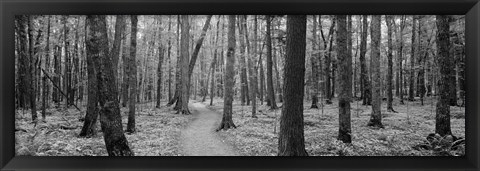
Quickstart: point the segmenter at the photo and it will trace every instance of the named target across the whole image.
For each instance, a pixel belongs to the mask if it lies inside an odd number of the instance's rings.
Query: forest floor
[[[46,122],[39,121],[36,126],[31,122],[30,111],[17,111],[16,116],[16,129],[21,129],[22,131],[15,131],[16,147],[16,155],[51,156],[107,156],[105,145],[99,122],[97,122],[97,127],[98,133],[93,138],[79,138],[78,136],[84,123],[79,119],[84,117],[85,112],[81,113],[74,108],[66,108],[60,107],[47,110]],[[136,115],[136,128],[137,132],[133,134],[125,134],[131,148],[136,156],[182,156],[181,141],[181,133],[187,125],[193,119],[193,115],[179,115],[170,107],[163,106],[159,109],[156,109],[153,103],[137,104]],[[128,108],[121,108],[122,120],[125,129],[127,124]],[[61,126],[73,129],[62,129]],[[166,100],[161,103],[166,104]],[[83,106],[81,111],[85,111]],[[41,118],[39,111],[39,117]]]
[[[257,103],[258,107],[257,118],[251,118],[251,106],[241,106],[239,100],[235,100],[233,106],[233,120],[237,128],[223,131],[214,132],[222,117],[223,99],[215,97],[213,106],[209,106],[210,98],[203,102],[190,100],[190,109],[193,115],[179,115],[170,107],[163,106],[157,110],[153,103],[138,104],[136,116],[137,132],[133,134],[125,134],[131,148],[137,156],[173,156],[196,155],[229,155],[252,156],[275,156],[277,152],[279,121],[282,109],[270,110],[268,106]],[[363,106],[360,101],[351,103],[352,135],[352,144],[345,144],[336,139],[338,128],[338,109],[337,100],[333,98],[333,104],[327,105],[318,109],[310,109],[311,102],[304,101],[305,145],[308,155],[315,156],[432,156],[439,155],[431,150],[419,149],[414,147],[424,142],[428,134],[433,133],[435,128],[435,105],[433,98],[427,98],[423,106],[419,100],[412,102],[408,101],[403,105],[398,104],[398,99],[394,99],[393,107],[398,113],[387,112],[385,100],[382,105],[382,122],[386,128],[376,129],[366,126],[371,112],[371,106]],[[74,108],[52,107],[47,112],[46,122],[31,123],[30,111],[17,110],[16,117],[15,147],[17,155],[50,156],[107,156],[101,130],[93,138],[79,138],[78,135],[83,125],[80,119],[84,117],[85,112],[80,112]],[[457,137],[465,137],[465,107],[451,107],[451,127],[453,135]],[[127,117],[127,108],[121,108],[123,125],[126,129]],[[460,155],[464,154],[464,150],[459,153],[455,155]],[[166,105],[166,100],[161,102]],[[85,111],[83,105],[79,105]]]
[[[420,100],[412,101],[405,101],[405,105],[400,105],[398,99],[394,99],[393,108],[398,113],[386,112],[386,102],[382,101],[382,122],[385,128],[383,129],[375,129],[367,126],[371,112],[371,106],[364,106],[361,101],[355,101],[351,103],[352,135],[352,144],[345,144],[337,140],[338,130],[338,101],[334,98],[332,104],[325,105],[322,110],[320,102],[319,109],[310,109],[311,102],[307,101],[304,102],[305,146],[309,155],[314,156],[433,156],[440,155],[432,150],[419,149],[414,147],[425,142],[427,135],[434,132],[435,128],[435,106],[433,98],[429,97],[422,106]],[[278,143],[279,121],[282,109],[270,110],[266,103],[260,105],[257,101],[258,107],[257,118],[251,118],[251,106],[241,106],[239,101],[235,100],[233,107],[233,120],[237,128],[219,132],[221,136],[228,142],[235,145],[241,156],[275,156],[277,153]],[[459,107],[451,106],[451,127],[453,135],[457,137],[465,137],[465,107]],[[223,112],[223,99],[218,98],[214,100],[213,106],[209,106],[209,99],[204,103],[211,109],[221,113]],[[464,149],[459,152],[451,152],[455,155],[464,155]],[[283,104],[277,103],[278,107]]]

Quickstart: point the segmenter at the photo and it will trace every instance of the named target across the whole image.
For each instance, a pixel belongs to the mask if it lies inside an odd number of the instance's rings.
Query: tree
[[[271,27],[271,21],[272,19],[270,15],[266,15],[266,34],[267,54],[267,92],[268,98],[267,105],[269,105],[272,109],[276,109],[278,108],[276,104],[275,98],[275,94],[273,86],[273,73],[272,66],[273,68],[272,53],[272,46]]]
[[[416,42],[416,24],[417,18],[414,14],[414,16],[412,16],[412,30],[411,45],[411,49],[410,68],[410,72],[409,85],[408,100],[410,101],[414,101],[414,82],[415,64],[415,55],[416,49],[415,47],[417,46],[415,42]]]
[[[27,62],[29,70],[27,74],[28,90],[30,107],[31,111],[32,119],[33,122],[37,122],[36,99],[36,77],[35,79],[36,71],[35,63],[34,42],[33,37],[34,33],[33,24],[34,26],[33,20],[35,19],[31,15],[27,17],[28,27],[28,51],[29,49]]]
[[[283,107],[280,119],[279,145],[278,148],[278,156],[306,156],[308,155],[305,149],[304,138],[303,102],[304,90],[305,59],[306,39],[306,15],[287,15],[287,36],[284,81],[284,100]]]
[[[126,132],[131,133],[132,133],[136,132],[135,123],[135,110],[136,106],[135,105],[136,101],[135,99],[137,95],[137,67],[136,56],[137,34],[137,25],[138,19],[136,15],[130,15],[131,23],[130,54],[128,60],[129,65],[128,69],[129,73],[128,75],[129,79],[129,99],[128,101],[129,105],[127,129]]]
[[[239,33],[240,53],[239,57],[240,85],[240,98],[242,107],[245,103],[249,106],[249,93],[248,88],[249,88],[247,76],[247,64],[245,61],[245,56],[247,55],[245,51],[246,46],[245,43],[247,40],[243,39],[245,38],[245,31],[243,30],[247,29],[243,27],[243,19],[241,16],[237,16],[239,17],[238,22]]]
[[[180,50],[180,57],[179,61],[180,65],[179,71],[180,69],[180,82],[181,88],[179,96],[179,98],[177,101],[179,104],[178,108],[177,113],[186,114],[190,114],[190,112],[188,108],[189,92],[189,64],[189,38],[190,34],[189,32],[190,28],[189,21],[189,16],[187,15],[182,15],[181,18],[181,27]]]
[[[162,92],[162,65],[164,57],[164,53],[165,49],[161,43],[160,44],[158,47],[158,50],[159,60],[157,68],[157,91],[156,104],[156,108],[160,108],[160,102],[162,97],[161,94],[162,96],[161,90]],[[158,32],[159,36],[159,41],[161,41],[161,38],[160,27],[157,28],[159,28]],[[161,22],[161,18],[160,19],[159,17],[158,22]]]
[[[403,29],[404,31],[406,17],[403,14],[400,19],[400,31],[399,31],[397,40],[399,40],[398,43],[398,48],[397,52],[398,56],[398,64],[397,81],[398,79],[397,87],[400,99],[400,104],[404,104],[404,91],[403,87],[404,83],[403,72],[403,48]]]
[[[118,74],[118,62],[120,58],[120,51],[122,39],[122,35],[124,34],[125,26],[125,19],[124,15],[116,15],[115,32],[112,50],[111,51],[113,59],[114,73],[116,77]]]
[[[380,94],[381,90],[380,75],[380,51],[381,29],[381,15],[373,15],[371,25],[371,47],[370,66],[372,74],[372,110],[371,117],[369,121],[368,126],[384,128],[381,121],[382,118],[381,113],[381,101],[382,99]]]
[[[436,115],[435,132],[442,136],[452,134],[450,126],[450,108],[449,104],[450,100],[451,77],[450,75],[454,72],[453,69],[454,64],[452,59],[449,55],[450,40],[449,34],[450,28],[448,20],[448,16],[442,15],[437,15],[436,18],[437,33],[436,44],[438,52],[438,55],[436,60],[439,67],[440,74],[440,78],[438,81],[438,86],[439,94],[436,106]]]
[[[224,80],[225,84],[224,89],[224,101],[223,116],[217,131],[222,130],[222,129],[227,130],[231,128],[237,128],[233,122],[232,117],[233,112],[232,109],[233,95],[234,79],[235,73],[234,69],[235,57],[235,27],[236,19],[235,15],[228,15],[228,39],[227,52],[225,68],[225,74]]]
[[[214,56],[211,65],[212,73],[211,71],[211,76],[210,99],[210,106],[214,105],[213,104],[214,93],[215,87],[215,72],[217,60],[217,56],[218,46],[216,46],[214,50]],[[220,14],[218,17],[217,25],[216,23],[216,28],[215,45],[218,43],[219,33],[220,27],[219,29],[219,24],[221,19],[220,18]]]
[[[87,40],[86,44],[87,52],[87,58],[93,59],[95,68],[99,72],[96,72],[98,94],[98,101],[100,109],[99,111],[102,130],[107,151],[109,156],[133,156],[134,154],[130,149],[122,128],[122,123],[118,99],[118,92],[117,87],[114,83],[116,78],[114,74],[112,62],[113,57],[109,55],[107,34],[106,19],[104,15],[93,16],[89,15],[86,22],[87,26]]]
[[[371,95],[371,88],[369,82],[368,75],[368,71],[365,56],[367,51],[366,46],[367,46],[368,26],[367,15],[363,15],[362,28],[361,40],[360,51],[360,58],[359,56],[360,64],[360,75],[361,96],[363,100],[363,105],[371,105],[372,98]]]
[[[387,82],[387,111],[390,112],[395,112],[392,105],[393,99],[393,60],[392,62],[393,55],[393,51],[392,32],[392,23],[394,22],[393,17],[392,15],[386,15],[386,20],[388,32],[388,46],[387,59],[388,63]]]
[[[244,32],[246,42],[246,46],[247,54],[246,52],[247,58],[248,70],[250,91],[249,92],[252,108],[252,118],[257,118],[256,113],[256,101],[257,83],[256,72],[254,69],[254,59],[254,55],[251,54],[252,52],[248,35],[247,28],[247,16],[245,15],[241,16],[242,26],[245,33]],[[248,101],[247,104],[248,106]]]
[[[352,92],[352,56],[348,54],[347,49],[347,24],[345,15],[337,15],[337,35],[336,39],[337,49],[336,47],[338,62],[339,60],[339,67],[337,71],[338,77],[339,89],[339,99],[338,103],[339,109],[339,130],[338,139],[345,143],[351,143],[351,125],[350,114],[351,116],[350,108],[350,104]]]
[[[319,62],[318,57],[319,59],[319,54],[317,51],[317,34],[316,36],[317,28],[317,22],[316,15],[313,15],[313,20],[312,39],[312,54],[310,58],[312,71],[311,76],[312,80],[311,81],[311,88],[314,93],[311,95],[312,105],[311,103],[311,108],[318,108],[317,104],[318,102],[318,96],[319,86],[318,79],[320,76],[318,69]]]
[[[49,89],[47,81],[46,73],[44,73],[42,80],[43,87],[42,88],[42,120],[45,121],[46,117],[46,112],[48,96],[48,91]],[[47,27],[47,35],[46,39],[45,56],[45,68],[49,68],[50,58],[50,26],[51,28],[50,20],[50,16],[48,16]]]

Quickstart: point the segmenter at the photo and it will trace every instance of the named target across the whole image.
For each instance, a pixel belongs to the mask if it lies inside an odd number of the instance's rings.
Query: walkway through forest
[[[192,114],[195,116],[195,120],[191,122],[187,128],[182,131],[182,146],[184,155],[189,156],[236,156],[237,154],[231,145],[224,143],[216,133],[215,129],[218,125],[221,119],[221,115],[206,108],[204,104],[198,103],[192,103],[191,108]]]

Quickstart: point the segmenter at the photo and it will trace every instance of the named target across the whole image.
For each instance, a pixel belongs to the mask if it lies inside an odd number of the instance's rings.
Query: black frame
[[[0,16],[1,20],[0,45],[0,154],[0,170],[68,170],[83,170],[87,169],[102,170],[108,169],[149,170],[177,170],[192,169],[215,170],[250,170],[281,169],[290,170],[294,169],[315,170],[442,170],[480,170],[480,156],[479,140],[480,120],[477,114],[480,110],[478,85],[480,64],[478,59],[480,42],[480,3],[476,0],[205,0],[201,1],[193,0],[83,0],[0,0]],[[14,43],[14,17],[18,14],[136,14],[286,14],[454,14],[466,15],[466,63],[467,67],[466,126],[466,156],[462,157],[133,157],[31,157],[23,156],[15,157],[14,146]]]

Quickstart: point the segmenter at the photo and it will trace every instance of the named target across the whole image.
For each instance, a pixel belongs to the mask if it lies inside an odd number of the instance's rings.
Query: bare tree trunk
[[[172,98],[171,84],[172,80],[172,74],[171,59],[171,36],[168,36],[168,48],[167,52],[168,68],[168,100],[170,101]],[[171,16],[169,16],[168,25],[168,32],[172,31],[171,30]]]
[[[414,101],[414,80],[415,66],[414,62],[415,60],[416,48],[414,48],[418,45],[415,43],[416,39],[416,22],[417,18],[416,16],[412,16],[412,35],[411,42],[412,40],[411,47],[411,51],[410,66],[410,70],[409,87],[408,100],[410,101]]]
[[[273,86],[273,73],[272,69],[273,65],[272,56],[272,52],[271,23],[272,18],[269,14],[266,17],[266,32],[267,52],[267,88],[268,100],[267,105],[269,105],[272,109],[276,109],[278,108],[276,104],[275,98],[275,94]]]
[[[247,54],[246,52],[248,63],[247,61],[248,67],[249,83],[250,89],[249,93],[252,107],[252,118],[257,118],[256,113],[256,95],[257,89],[256,72],[254,69],[254,59],[254,55],[252,55],[250,43],[248,35],[247,19],[247,15],[241,16],[239,17],[242,17],[242,26],[245,33],[246,46]]]
[[[404,83],[403,74],[403,52],[403,32],[405,25],[405,21],[406,17],[403,15],[402,14],[400,21],[400,30],[398,36],[400,37],[399,40],[399,50],[397,51],[398,55],[398,61],[399,83],[399,88],[400,104],[404,104],[404,91],[403,87]]]
[[[240,94],[241,104],[242,106],[246,104],[249,105],[248,92],[248,87],[247,72],[245,58],[245,39],[244,30],[243,23],[242,25],[243,20],[239,14],[239,20],[237,20],[238,24],[239,32],[240,53],[239,60],[240,82],[240,89],[241,87]]]
[[[122,35],[124,34],[125,26],[125,20],[124,15],[116,15],[115,32],[113,44],[113,48],[112,48],[111,52],[113,59],[113,67],[115,76],[118,76],[118,63],[120,56],[120,51],[122,39]],[[114,84],[117,85],[117,83]]]
[[[106,19],[104,15],[99,16],[87,16],[88,39],[87,44],[87,58],[90,58],[94,60],[97,77],[98,99],[100,110],[100,119],[104,136],[105,145],[109,156],[133,156],[134,154],[130,149],[122,128],[122,124],[118,99],[118,88],[114,85],[116,77],[115,77],[112,64],[113,57],[109,55],[108,48],[107,32],[106,23]]]
[[[34,32],[33,27],[33,16],[29,15],[31,16],[27,16],[28,26],[28,31],[29,49],[28,64],[29,70],[27,76],[27,78],[29,89],[28,93],[30,97],[29,98],[30,107],[31,111],[32,119],[33,122],[37,122],[36,103],[36,90],[35,69],[36,71],[34,60],[34,49],[33,36]]]
[[[395,112],[392,105],[393,99],[393,82],[392,84],[393,76],[393,60],[392,62],[393,55],[393,51],[392,32],[393,27],[392,23],[394,22],[393,16],[391,15],[386,15],[386,20],[388,32],[388,46],[387,59],[388,63],[387,82],[387,111],[390,112]]]
[[[279,135],[278,156],[308,156],[308,155],[305,149],[304,136],[303,102],[304,90],[305,60],[306,36],[306,15],[287,15],[287,42],[285,64],[285,76],[284,81],[285,95],[282,112],[280,119],[280,130]]]
[[[363,105],[371,105],[372,98],[371,95],[371,88],[369,83],[368,74],[369,76],[365,57],[367,49],[366,48],[367,44],[368,28],[367,15],[363,15],[363,19],[362,24],[363,22],[361,39],[360,52],[360,57],[359,57],[361,69],[360,77],[361,87],[362,91],[361,96],[363,100]]]
[[[218,20],[216,26],[217,31],[216,29],[215,44],[214,57],[211,64],[211,70],[212,68],[211,76],[210,99],[210,106],[214,105],[213,104],[213,102],[215,87],[215,69],[217,60],[217,56],[218,44],[217,46],[219,35],[219,29],[220,31],[219,24],[221,19],[219,15]]]
[[[47,100],[48,94],[48,90],[49,88],[47,83],[45,73],[42,79],[43,88],[42,99],[42,120],[45,121],[46,117],[46,110],[48,101]],[[47,31],[46,43],[45,54],[46,54],[45,57],[46,58],[45,63],[45,68],[49,69],[50,57],[50,16],[48,16]]]
[[[135,120],[135,113],[136,107],[135,105],[136,101],[135,99],[137,95],[137,71],[136,56],[137,34],[137,25],[138,19],[136,15],[132,15],[130,16],[131,20],[131,37],[130,39],[131,43],[130,48],[129,65],[129,86],[130,90],[129,101],[129,105],[127,129],[126,132],[129,133],[135,133],[136,131]]]
[[[188,108],[189,92],[189,82],[190,84],[189,77],[189,58],[189,39],[190,33],[189,16],[187,15],[182,15],[181,18],[181,25],[182,29],[181,30],[180,53],[180,57],[179,61],[180,65],[181,84],[181,88],[179,96],[177,103],[180,103],[178,108],[177,113],[182,114],[190,114],[190,112]]]
[[[435,132],[442,136],[452,134],[450,126],[450,108],[449,104],[451,95],[450,96],[451,80],[451,74],[453,73],[453,69],[454,63],[452,59],[449,55],[450,40],[449,36],[449,32],[450,28],[448,20],[448,16],[440,15],[436,15],[436,24],[438,31],[436,40],[437,50],[438,50],[437,65],[439,66],[440,74],[440,80],[438,81],[439,87],[439,93],[438,100],[436,106],[436,115]]]
[[[235,53],[235,23],[236,18],[235,15],[228,15],[228,45],[225,69],[226,76],[224,77],[225,87],[224,94],[225,92],[224,99],[224,103],[223,116],[217,131],[222,130],[222,129],[227,130],[231,128],[237,128],[233,122],[232,117],[233,112],[232,109],[233,95],[234,79],[235,71],[234,73]]]
[[[338,139],[345,143],[351,143],[351,121],[350,117],[351,113],[350,108],[350,104],[352,92],[352,59],[351,54],[348,53],[348,37],[349,33],[347,33],[347,23],[345,15],[338,15],[337,18],[338,22],[337,27],[337,31],[336,42],[337,46],[336,50],[338,55],[339,67],[337,71],[338,77],[339,89],[339,103],[338,101],[339,109],[339,128]]]
[[[382,99],[380,95],[381,90],[381,86],[380,81],[381,81],[380,74],[380,58],[381,24],[381,15],[373,15],[371,25],[371,41],[372,39],[371,48],[371,53],[370,66],[372,74],[372,111],[370,120],[366,126],[378,127],[383,128],[383,125],[381,121],[382,118],[381,113],[381,103]]]

